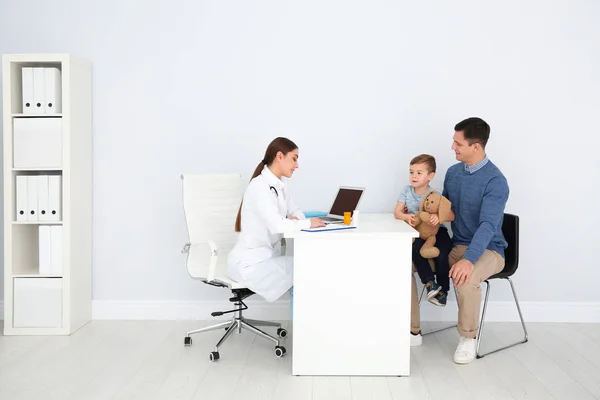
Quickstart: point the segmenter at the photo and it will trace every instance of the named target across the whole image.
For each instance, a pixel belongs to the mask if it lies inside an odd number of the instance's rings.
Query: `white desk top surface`
[[[406,234],[412,237],[418,237],[418,232],[404,221],[397,220],[392,213],[360,213],[358,226],[354,229],[325,231],[319,232],[306,232],[302,231],[286,233],[284,236],[287,238],[304,237],[308,236],[315,237],[347,235],[363,235],[386,234]]]

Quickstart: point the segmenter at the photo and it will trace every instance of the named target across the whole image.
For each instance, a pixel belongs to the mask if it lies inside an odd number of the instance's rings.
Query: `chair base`
[[[184,346],[192,346],[192,340],[191,335],[221,329],[226,329],[225,333],[216,345],[214,351],[209,354],[210,361],[216,361],[220,359],[219,349],[226,340],[235,332],[241,334],[242,330],[247,330],[255,334],[271,341],[275,343],[275,355],[280,358],[286,354],[286,348],[280,345],[280,340],[256,327],[261,326],[277,327],[277,337],[282,338],[287,337],[287,331],[281,327],[280,323],[269,321],[247,319],[242,316],[242,310],[247,308],[240,299],[235,304],[235,311],[236,315],[230,320],[217,324],[187,332],[184,342]]]

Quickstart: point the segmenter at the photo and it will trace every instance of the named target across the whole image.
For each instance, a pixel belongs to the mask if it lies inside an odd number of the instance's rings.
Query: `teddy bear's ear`
[[[439,222],[441,224],[448,222],[453,221],[455,216],[451,208],[451,204],[450,202],[446,197],[440,196],[440,203],[438,212]]]

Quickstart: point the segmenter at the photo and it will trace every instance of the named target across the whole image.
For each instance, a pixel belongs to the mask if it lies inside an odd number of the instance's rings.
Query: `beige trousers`
[[[481,303],[481,289],[480,284],[491,276],[503,270],[505,263],[504,258],[494,251],[486,250],[475,263],[473,272],[468,283],[458,288],[458,330],[461,336],[468,338],[475,338],[479,327],[479,318]],[[415,277],[413,272],[412,276],[411,305],[411,332],[416,333],[420,331],[420,311],[418,301],[418,295]],[[453,248],[449,255],[449,262],[451,267],[463,257],[467,247],[461,245]]]

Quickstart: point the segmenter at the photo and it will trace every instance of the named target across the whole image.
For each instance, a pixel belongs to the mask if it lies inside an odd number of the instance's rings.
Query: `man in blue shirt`
[[[449,168],[445,176],[443,194],[450,200],[455,217],[451,224],[453,248],[449,256],[450,276],[458,290],[458,330],[460,334],[460,340],[454,355],[454,363],[467,364],[476,358],[476,335],[478,330],[481,301],[481,291],[480,284],[489,277],[503,270],[505,262],[504,253],[507,243],[502,233],[502,225],[505,207],[509,194],[509,189],[507,181],[503,174],[486,156],[485,149],[490,133],[490,126],[480,118],[472,117],[459,122],[455,127],[452,147],[459,162]]]

